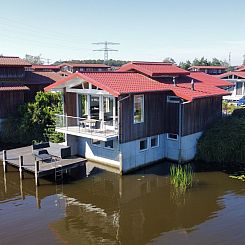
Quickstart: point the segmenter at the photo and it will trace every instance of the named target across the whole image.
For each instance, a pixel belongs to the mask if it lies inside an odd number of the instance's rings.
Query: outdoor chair
[[[42,162],[45,161],[52,161],[52,155],[50,155],[46,149],[41,149],[43,150],[35,150],[34,154],[35,158],[37,158],[41,160]]]

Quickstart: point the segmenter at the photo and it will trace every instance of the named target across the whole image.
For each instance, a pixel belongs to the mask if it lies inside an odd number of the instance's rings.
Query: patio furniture
[[[36,156],[41,159],[42,158],[49,158],[49,156],[61,158],[64,159],[62,158],[70,157],[71,155],[71,147],[69,146],[60,145],[56,143],[49,142],[46,142],[42,143],[32,144],[32,151],[34,156]]]
[[[37,158],[43,162],[43,161],[47,161],[48,160],[52,161],[52,155],[50,155],[46,149],[42,150],[36,150],[34,154],[35,158]]]

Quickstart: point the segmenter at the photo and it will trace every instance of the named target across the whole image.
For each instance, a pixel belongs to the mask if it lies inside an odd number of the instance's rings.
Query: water
[[[170,185],[167,174],[169,166],[164,162],[131,175],[121,177],[113,173],[100,170],[89,164],[80,170],[78,180],[70,182],[68,184],[56,186],[47,180],[41,180],[41,186],[36,189],[32,175],[25,174],[25,178],[21,186],[17,170],[13,168],[4,176],[0,165],[0,244],[126,244],[241,244],[245,244],[245,183],[238,180],[229,178],[226,174],[219,172],[204,172],[195,174],[193,187],[185,193],[180,193]]]

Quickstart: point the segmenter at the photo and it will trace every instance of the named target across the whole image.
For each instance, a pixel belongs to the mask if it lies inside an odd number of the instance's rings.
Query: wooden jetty
[[[82,165],[86,162],[86,159],[80,157],[74,156],[63,159],[54,156],[52,159],[42,161],[38,159],[33,155],[32,150],[32,146],[26,146],[28,147],[23,147],[10,150],[5,150],[0,154],[0,158],[3,162],[4,173],[8,171],[7,170],[8,165],[10,165],[19,168],[20,175],[20,179],[24,179],[24,171],[31,173],[35,175],[35,184],[39,186],[39,178],[50,175],[55,175],[55,178],[72,169]]]

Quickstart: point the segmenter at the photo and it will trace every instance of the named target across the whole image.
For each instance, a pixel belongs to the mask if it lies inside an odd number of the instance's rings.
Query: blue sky
[[[42,57],[51,59],[51,61],[70,59],[78,59],[103,58],[103,52],[95,52],[91,50],[100,48],[90,43],[104,41],[120,42],[120,46],[111,48],[118,48],[120,52],[111,52],[108,58],[127,60],[139,60],[160,61],[167,57],[173,57],[177,62],[204,56],[208,58],[215,57],[228,60],[229,52],[231,52],[231,60],[233,65],[241,63],[245,52],[245,34],[244,30],[245,14],[245,0],[230,1],[226,0],[220,1],[214,0],[198,1],[188,0],[184,1],[156,0],[126,0],[122,1],[112,0],[38,0],[10,0],[1,2],[0,19],[0,54],[9,55],[16,55],[23,57],[27,54],[38,55],[42,53]]]

